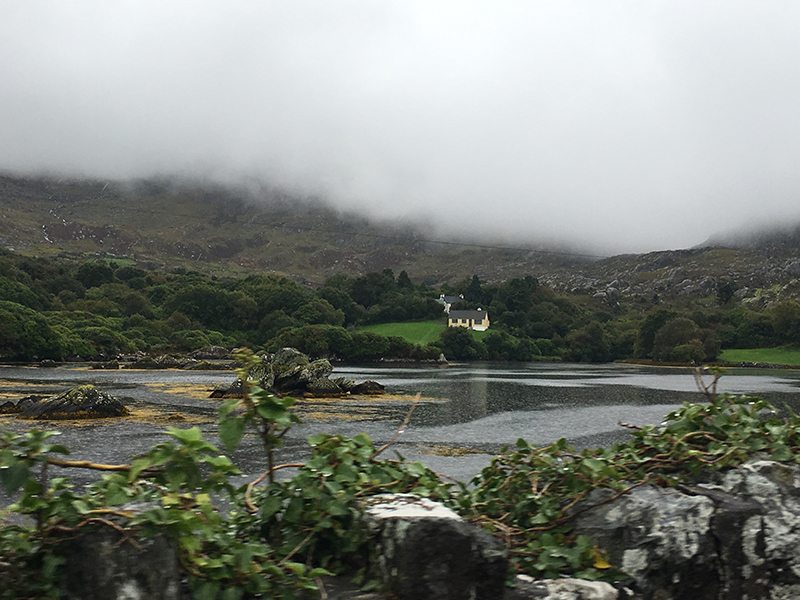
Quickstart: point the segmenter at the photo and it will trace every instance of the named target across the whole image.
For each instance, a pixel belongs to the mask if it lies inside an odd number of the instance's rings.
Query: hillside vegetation
[[[699,297],[690,302],[610,302],[592,295],[557,293],[533,277],[515,278],[496,284],[483,282],[476,276],[439,289],[413,282],[406,272],[381,271],[359,276],[337,274],[315,288],[280,276],[257,274],[224,277],[180,268],[155,270],[121,261],[36,258],[0,251],[0,356],[1,360],[102,359],[137,352],[188,352],[211,345],[232,347],[245,346],[272,351],[290,345],[311,356],[365,362],[384,358],[435,359],[443,352],[448,359],[529,361],[543,356],[568,361],[595,362],[635,358],[667,362],[698,363],[715,360],[721,348],[773,347],[800,343],[800,304],[790,300],[759,311],[716,296]],[[436,300],[441,292],[464,294],[463,308],[484,308],[493,323],[488,331],[479,333],[460,328],[445,328],[442,306]]]
[[[497,282],[531,275],[557,292],[597,296],[612,305],[622,299],[644,303],[727,294],[758,309],[800,296],[800,262],[796,235],[783,236],[779,245],[769,235],[742,247],[708,247],[602,258],[535,248],[500,240],[494,246],[478,228],[472,233],[481,243],[460,245],[457,240],[441,238],[435,230],[419,223],[397,224],[373,222],[358,214],[338,212],[317,199],[300,197],[266,187],[235,188],[190,181],[144,180],[129,182],[35,178],[0,176],[0,245],[31,256],[96,256],[160,268],[178,267],[220,275],[270,273],[317,285],[341,271],[356,276],[391,268],[396,274],[404,270],[416,280],[436,287],[476,275],[485,281]]]

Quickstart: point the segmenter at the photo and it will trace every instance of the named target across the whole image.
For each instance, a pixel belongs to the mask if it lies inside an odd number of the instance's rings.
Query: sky
[[[551,0],[285,0],[281,1],[135,0],[9,0],[0,4],[0,171],[59,174],[113,179],[173,175],[234,183],[257,180],[379,218],[418,220],[442,233],[519,244],[561,243],[610,254],[694,246],[720,231],[800,220],[800,2],[789,0]]]

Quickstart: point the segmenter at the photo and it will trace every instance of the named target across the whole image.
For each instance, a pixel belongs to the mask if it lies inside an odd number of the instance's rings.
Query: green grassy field
[[[412,343],[424,345],[436,341],[447,326],[442,318],[441,320],[435,320],[412,322],[406,322],[384,323],[359,327],[358,330],[371,332],[386,336],[394,336],[401,337]]]
[[[720,355],[720,359],[730,362],[755,362],[788,365],[800,365],[800,348],[792,347],[773,347],[769,348],[739,349],[727,349],[722,351]]]

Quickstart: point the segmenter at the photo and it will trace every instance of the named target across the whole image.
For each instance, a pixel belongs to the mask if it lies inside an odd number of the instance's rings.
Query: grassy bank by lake
[[[447,328],[443,318],[440,320],[434,320],[407,322],[384,323],[369,325],[357,328],[360,331],[367,331],[386,336],[394,336],[402,338],[409,342],[422,345],[428,344],[438,340],[442,332]]]
[[[442,320],[434,320],[407,322],[401,322],[383,323],[364,326],[356,328],[359,331],[366,331],[385,336],[393,336],[400,337],[411,343],[425,345],[438,341],[441,334],[447,327],[443,318]],[[476,339],[482,339],[489,332],[471,330],[470,332]]]
[[[723,350],[720,354],[720,359],[727,362],[739,362],[762,363],[786,365],[800,365],[800,347],[792,347],[783,346],[779,347],[762,348],[744,349],[729,349]]]

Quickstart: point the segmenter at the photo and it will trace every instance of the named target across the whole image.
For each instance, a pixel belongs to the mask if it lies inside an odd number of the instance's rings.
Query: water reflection
[[[466,423],[504,412],[538,412],[580,408],[623,407],[632,416],[642,412],[642,407],[659,405],[674,407],[686,401],[702,401],[704,396],[698,391],[691,369],[643,367],[628,365],[593,365],[535,364],[511,367],[497,364],[479,364],[446,368],[343,367],[337,370],[353,378],[372,378],[383,382],[393,391],[443,399],[444,402],[423,405],[416,411],[413,424],[432,427]],[[741,370],[729,371],[720,382],[719,393],[758,394],[777,404],[800,409],[800,375],[797,371]]]

